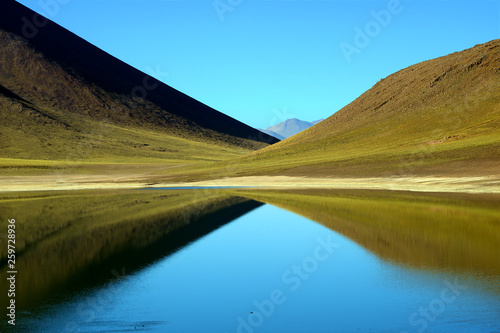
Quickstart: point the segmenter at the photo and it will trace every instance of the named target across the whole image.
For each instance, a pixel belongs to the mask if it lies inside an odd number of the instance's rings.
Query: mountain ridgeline
[[[463,51],[413,65],[381,80],[373,87],[351,103],[324,121],[294,136],[242,158],[237,161],[249,166],[255,164],[255,168],[249,168],[247,174],[257,174],[257,165],[266,165],[266,173],[276,173],[290,175],[345,176],[373,175],[398,176],[410,174],[433,175],[500,175],[500,79],[500,40],[495,40]]]
[[[315,125],[323,120],[323,119],[311,122],[299,120],[300,119],[292,118],[294,119],[289,119],[263,130],[261,128],[261,131],[281,140],[285,139],[299,133],[304,130]]]
[[[2,1],[0,5],[0,164],[13,165],[22,159],[30,161],[37,160],[112,163],[197,163],[194,169],[182,168],[174,172],[169,168],[166,172],[183,180],[212,177],[255,175],[336,176],[399,176],[411,174],[446,176],[469,175],[499,175],[500,155],[500,40],[496,40],[462,51],[411,66],[381,80],[354,101],[327,119],[307,129],[297,120],[291,120],[271,130],[284,138],[297,131],[301,132],[281,141],[221,113],[164,84],[117,59],[61,27],[14,1]]]
[[[127,160],[132,158],[192,160],[216,160],[240,155],[266,146],[278,140],[217,111],[174,89],[117,59],[63,28],[14,1],[1,1],[0,7],[0,149],[2,158],[42,159],[99,159],[112,158],[120,160]]]

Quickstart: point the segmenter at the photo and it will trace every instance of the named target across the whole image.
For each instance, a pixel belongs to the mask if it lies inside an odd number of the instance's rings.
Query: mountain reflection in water
[[[265,191],[253,189],[192,189],[187,190],[129,191],[87,191],[4,194],[0,197],[0,215],[3,230],[7,230],[7,219],[16,218],[16,267],[18,271],[16,299],[20,321],[24,310],[37,312],[41,304],[64,302],[69,297],[83,290],[89,290],[149,266],[221,227],[267,203],[303,216],[349,238],[385,261],[419,270],[439,272],[473,273],[485,278],[480,287],[491,293],[500,295],[500,195],[438,194],[380,191],[322,190],[283,190]],[[7,270],[7,246],[0,247],[0,262],[4,276]],[[1,303],[7,306],[6,292],[0,295]],[[0,285],[1,290],[7,290],[6,280],[1,280]]]
[[[115,278],[116,272],[121,272],[122,267],[127,267],[127,274],[166,256],[238,217],[262,205],[252,200],[234,196],[218,191],[210,192],[182,191],[154,192],[133,191],[125,193],[105,192],[61,193],[44,195],[37,194],[19,199],[0,201],[0,216],[3,224],[9,218],[15,218],[17,247],[16,267],[18,271],[16,301],[20,310],[52,297],[62,297],[66,292],[99,285]],[[3,275],[7,270],[7,245],[1,247],[0,258]],[[8,290],[6,280],[1,280],[0,285],[1,290]],[[1,304],[7,304],[6,292],[0,295]]]

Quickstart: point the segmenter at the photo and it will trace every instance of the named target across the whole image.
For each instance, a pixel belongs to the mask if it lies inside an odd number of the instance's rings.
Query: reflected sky
[[[246,332],[488,332],[500,330],[500,298],[476,286],[485,282],[473,274],[418,270],[387,262],[345,237],[303,217],[270,205],[258,208],[147,267],[102,286],[82,291],[69,300],[47,306],[23,321],[31,332]]]

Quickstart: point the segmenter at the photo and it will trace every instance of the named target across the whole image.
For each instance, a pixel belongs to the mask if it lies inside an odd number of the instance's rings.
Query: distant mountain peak
[[[500,101],[498,97],[500,89],[500,40],[494,40],[471,48],[410,66],[386,77],[352,102],[318,125],[287,140],[252,154],[252,158],[266,159],[266,165],[273,165],[273,170],[286,170],[288,175],[318,174],[336,176],[344,175],[355,176],[402,176],[417,175],[465,177],[474,176],[499,175],[500,155]]]
[[[283,140],[296,134],[322,121],[323,119],[311,122],[305,121],[296,118],[292,118],[284,121],[276,125],[270,127],[266,129],[260,130],[267,134],[275,137],[281,140]]]

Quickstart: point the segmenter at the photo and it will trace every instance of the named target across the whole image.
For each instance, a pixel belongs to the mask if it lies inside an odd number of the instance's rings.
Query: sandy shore
[[[489,176],[481,177],[402,177],[368,178],[321,178],[274,176],[256,176],[232,178],[186,183],[153,183],[144,177],[127,177],[127,175],[113,176],[104,176],[61,175],[57,176],[10,176],[0,177],[0,192],[15,191],[40,191],[63,190],[102,189],[125,189],[182,187],[189,186],[218,187],[249,186],[263,188],[314,188],[347,189],[374,189],[431,192],[491,193],[500,193],[500,177]]]
[[[409,177],[387,178],[321,178],[274,176],[256,176],[254,177],[228,178],[211,181],[205,181],[190,183],[189,186],[254,186],[264,188],[319,188],[342,189],[373,189],[396,190],[428,192],[453,192],[476,193],[500,193],[500,177]],[[180,184],[173,184],[163,185],[157,184],[150,187],[164,187],[177,186]]]

